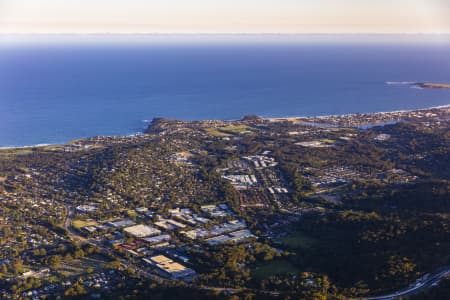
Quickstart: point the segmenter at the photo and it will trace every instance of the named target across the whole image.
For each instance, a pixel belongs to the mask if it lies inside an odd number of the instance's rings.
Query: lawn
[[[226,126],[215,128],[207,128],[206,131],[209,134],[213,136],[220,137],[229,137],[233,135],[243,133],[241,132],[247,131],[251,129],[249,126],[245,125],[228,125],[230,126]]]
[[[252,271],[253,277],[259,280],[267,278],[278,274],[297,273],[301,271],[297,268],[286,259],[279,259],[260,265],[256,266]]]
[[[316,244],[316,240],[299,231],[296,232],[291,234],[284,237],[279,240],[282,244],[290,248],[301,248],[306,249],[310,248]]]
[[[208,134],[216,137],[227,137],[231,136],[231,135],[220,131],[219,129],[215,128],[207,128],[206,131]]]
[[[221,130],[223,132],[227,132],[237,134],[241,133],[250,129],[250,127],[246,125],[229,125],[231,126],[220,127],[219,130]]]
[[[74,228],[79,230],[81,228],[87,226],[92,226],[97,224],[97,222],[95,221],[76,220],[75,220],[73,220],[72,225]]]

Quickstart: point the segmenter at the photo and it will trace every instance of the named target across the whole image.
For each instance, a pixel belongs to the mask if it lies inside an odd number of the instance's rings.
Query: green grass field
[[[219,131],[221,130],[214,128],[207,128],[205,131],[210,135],[217,137],[228,137],[232,135]]]
[[[222,127],[219,129],[224,132],[228,132],[237,134],[241,133],[250,129],[250,127],[246,125],[232,125],[228,126]]]
[[[241,132],[247,131],[251,129],[249,126],[245,125],[229,125],[231,126],[226,126],[215,128],[207,128],[206,131],[209,134],[213,136],[220,137],[229,137],[233,135],[243,133]]]
[[[294,233],[280,239],[279,241],[286,246],[290,248],[300,248],[307,249],[312,247],[317,241],[313,238],[310,237],[301,232],[298,231]]]
[[[252,271],[253,276],[258,280],[263,279],[279,274],[293,273],[297,273],[301,271],[293,265],[286,259],[279,259],[281,260],[276,260],[260,265],[256,266]]]
[[[83,227],[88,226],[96,225],[98,223],[94,221],[77,220],[73,220],[72,225],[75,228],[79,230],[79,229]]]

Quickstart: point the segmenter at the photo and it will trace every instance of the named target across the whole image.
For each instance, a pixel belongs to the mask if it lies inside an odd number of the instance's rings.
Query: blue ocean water
[[[247,114],[266,116],[290,116],[321,115],[413,109],[450,104],[450,90],[420,90],[407,87],[386,85],[386,81],[420,81],[450,83],[450,43],[395,42],[383,43],[325,41],[319,42],[277,42],[260,40],[254,43],[233,42],[208,44],[207,40],[200,43],[179,42],[137,43],[112,42],[106,43],[13,43],[0,45],[0,146],[19,146],[46,143],[59,143],[82,137],[101,135],[126,135],[141,131],[145,125],[142,121],[161,116],[190,120],[199,119],[237,119]]]

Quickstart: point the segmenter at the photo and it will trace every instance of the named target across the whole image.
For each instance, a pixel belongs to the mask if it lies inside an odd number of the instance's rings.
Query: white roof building
[[[150,226],[142,224],[138,224],[140,225],[137,225],[125,228],[124,229],[125,232],[135,237],[141,238],[160,234],[161,232],[160,230]]]

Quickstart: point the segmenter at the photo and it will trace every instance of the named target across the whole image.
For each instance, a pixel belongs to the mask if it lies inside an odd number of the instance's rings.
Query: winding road
[[[444,278],[450,275],[450,266],[446,266],[448,267],[441,268],[437,271],[433,273],[428,274],[419,279],[415,284],[405,289],[386,295],[370,297],[363,299],[370,300],[393,300],[397,299],[401,297],[408,296],[412,295],[436,285]]]

